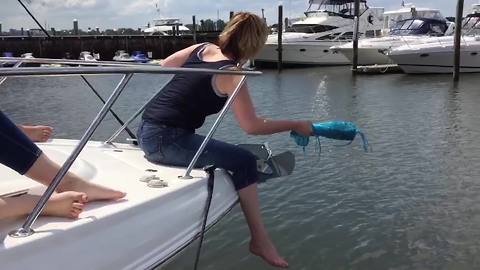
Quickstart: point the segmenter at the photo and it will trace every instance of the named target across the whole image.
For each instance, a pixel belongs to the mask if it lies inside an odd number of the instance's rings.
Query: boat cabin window
[[[319,33],[329,31],[337,28],[339,27],[326,25],[308,24],[295,24],[285,30],[287,31],[285,32],[290,32],[309,33]]]
[[[330,16],[337,16],[345,18],[354,19],[354,1],[344,0],[337,1],[337,0],[318,0],[316,1],[310,1],[311,5],[305,13],[307,17],[316,15],[315,13],[319,11],[326,13]],[[360,13],[362,13],[369,8],[368,7],[365,0],[360,0]]]
[[[394,28],[391,28],[390,35],[430,35],[439,36],[443,36],[448,27],[445,21],[436,20],[430,19],[412,19],[410,20],[398,21]]]

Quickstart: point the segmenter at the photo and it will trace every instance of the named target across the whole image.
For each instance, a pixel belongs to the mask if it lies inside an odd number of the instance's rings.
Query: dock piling
[[[74,35],[79,35],[78,21],[79,20],[75,19],[73,21],[73,29]]]
[[[278,72],[281,72],[282,70],[283,61],[282,57],[283,55],[282,40],[283,24],[283,7],[284,6],[280,5],[278,7],[278,17],[277,38],[278,36],[277,43],[278,59],[277,66]]]
[[[196,19],[195,15],[192,16],[193,32],[193,40],[194,44],[197,44],[197,28]]]
[[[230,11],[229,18],[230,21],[232,19],[234,15],[234,11]]]
[[[460,55],[461,51],[461,42],[462,26],[463,12],[464,4],[464,0],[458,0],[457,5],[456,15],[455,28],[454,57],[454,66],[453,79],[456,83],[457,82],[459,81],[460,73],[460,65],[461,59]]]
[[[354,13],[354,19],[353,40],[353,55],[352,68],[352,72],[355,73],[357,72],[358,64],[358,37],[359,25],[360,5],[360,0],[355,0]]]

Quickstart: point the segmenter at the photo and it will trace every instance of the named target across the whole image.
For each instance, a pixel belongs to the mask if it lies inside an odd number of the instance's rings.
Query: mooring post
[[[232,19],[234,15],[234,11],[230,11],[229,17],[230,21]]]
[[[278,17],[277,38],[278,36],[277,42],[278,60],[277,64],[278,72],[281,72],[282,68],[283,60],[282,58],[283,54],[282,42],[283,22],[283,7],[284,6],[280,5],[278,7]]]
[[[192,16],[193,28],[193,40],[194,44],[197,44],[197,27],[195,15]]]
[[[74,35],[78,35],[79,33],[78,25],[78,21],[79,20],[75,19],[73,21],[73,29]]]
[[[357,72],[358,64],[358,37],[359,25],[360,5],[360,0],[355,0],[354,13],[354,19],[353,40],[353,55],[352,68],[352,72],[355,73]]]
[[[453,79],[455,82],[459,81],[460,74],[461,54],[460,56],[461,50],[461,42],[462,26],[463,12],[464,4],[464,0],[458,0],[457,7],[456,15],[455,36],[455,41],[454,48],[455,46],[454,55],[454,68]]]

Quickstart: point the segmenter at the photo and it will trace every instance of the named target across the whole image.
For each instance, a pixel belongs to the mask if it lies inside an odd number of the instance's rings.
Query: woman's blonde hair
[[[246,12],[240,12],[235,14],[225,27],[219,37],[219,46],[222,52],[233,56],[235,61],[239,62],[243,60],[247,60],[253,58],[260,50],[264,45],[266,41],[268,33],[267,27],[263,19],[254,14]]]

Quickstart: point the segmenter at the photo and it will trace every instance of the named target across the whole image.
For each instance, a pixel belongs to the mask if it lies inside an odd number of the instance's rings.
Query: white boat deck
[[[200,229],[207,193],[205,172],[196,169],[192,173],[193,179],[183,180],[177,177],[184,174],[186,168],[178,168],[155,165],[147,161],[138,147],[124,144],[107,145],[97,142],[89,142],[73,165],[71,171],[90,181],[127,192],[125,199],[114,202],[93,202],[87,204],[84,211],[77,220],[49,217],[40,217],[32,227],[36,233],[26,238],[13,238],[8,236],[8,232],[21,226],[25,219],[0,221],[0,260],[2,269],[32,269],[32,267],[46,269],[144,269],[167,259],[174,253],[190,242]],[[215,189],[208,224],[212,224],[225,214],[237,201],[237,195],[225,171],[216,170]],[[40,185],[5,167],[0,165],[0,195],[25,190],[38,194]],[[57,162],[62,163],[72,151],[78,141],[66,140],[54,140],[39,145],[48,156]],[[147,183],[139,181],[141,177],[154,174],[169,183],[167,188],[148,188]],[[158,172],[147,172],[149,168]]]

